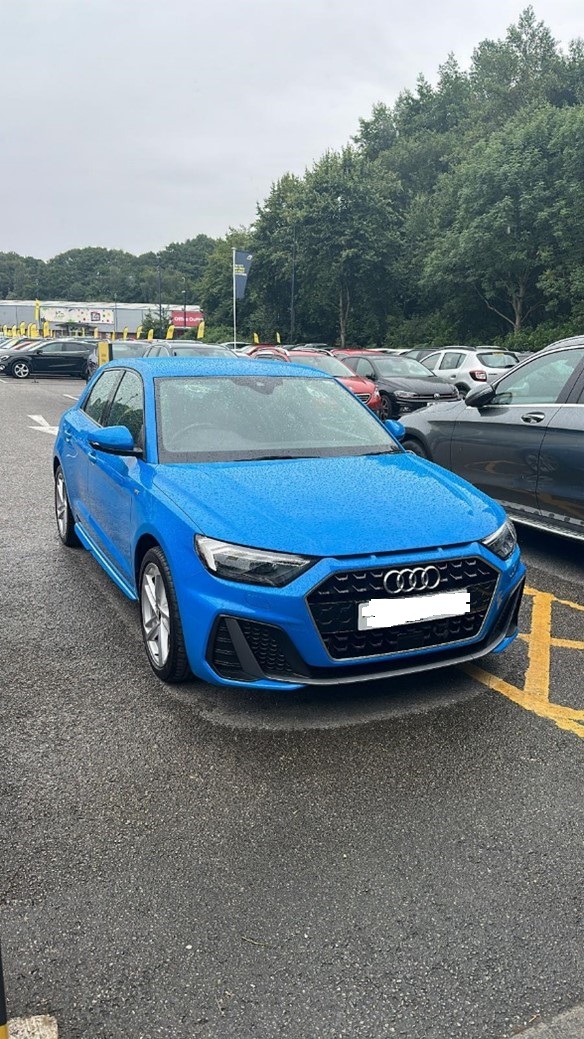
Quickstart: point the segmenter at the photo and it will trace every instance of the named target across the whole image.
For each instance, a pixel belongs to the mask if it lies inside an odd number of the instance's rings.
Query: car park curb
[[[529,1039],[584,1039],[584,1005],[564,1013],[551,1020],[549,1023],[541,1022],[520,1032],[514,1034]]]

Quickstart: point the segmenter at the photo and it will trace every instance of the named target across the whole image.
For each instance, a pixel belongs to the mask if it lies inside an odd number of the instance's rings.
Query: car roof
[[[247,357],[240,358],[232,355],[228,358],[206,356],[198,357],[188,356],[180,359],[164,356],[119,359],[109,362],[107,367],[115,367],[133,369],[150,378],[162,377],[209,376],[247,376],[254,375],[261,376],[297,378],[334,378],[326,373],[308,368],[301,368],[279,360],[262,361]]]

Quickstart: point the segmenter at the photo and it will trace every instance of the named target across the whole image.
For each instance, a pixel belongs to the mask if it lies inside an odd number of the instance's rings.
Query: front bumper
[[[205,584],[216,592],[212,599],[199,593],[189,604],[181,603],[185,639],[191,667],[201,677],[218,684],[293,689],[308,685],[336,685],[391,677],[469,661],[505,647],[517,635],[517,618],[522,596],[525,570],[517,550],[508,562],[502,562],[477,543],[460,550],[355,560],[323,560],[284,589],[254,588],[209,576]],[[379,594],[376,582],[386,569],[431,563],[436,561],[452,583],[460,570],[459,586],[470,589],[472,616],[366,632],[357,631],[357,603]],[[339,601],[347,571],[360,578],[347,600]],[[190,616],[204,622],[191,627]]]

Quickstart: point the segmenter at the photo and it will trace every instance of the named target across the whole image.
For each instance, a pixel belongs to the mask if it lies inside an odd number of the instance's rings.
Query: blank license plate
[[[398,626],[429,620],[436,620],[463,615],[470,612],[470,593],[465,589],[445,592],[433,593],[395,600],[374,599],[358,604],[358,630],[366,630]]]

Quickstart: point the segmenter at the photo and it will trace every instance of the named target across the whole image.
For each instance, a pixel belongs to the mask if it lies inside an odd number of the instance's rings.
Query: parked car
[[[32,375],[48,375],[85,377],[87,360],[94,346],[94,341],[84,340],[77,337],[45,340],[19,350],[4,352],[0,349],[0,374],[10,375],[18,379],[24,379]]]
[[[246,341],[229,341],[218,344],[238,353],[246,350],[254,345]]]
[[[404,452],[389,430],[330,376],[292,363],[259,362],[243,358],[174,361],[169,358],[114,360],[102,369],[61,419],[53,453],[57,532],[67,547],[81,541],[129,599],[138,600],[146,655],[156,675],[164,681],[183,681],[193,672],[205,681],[260,689],[293,689],[308,685],[335,685],[430,669],[503,650],[515,637],[525,571],[512,527],[501,506],[456,477]],[[372,500],[390,505],[380,510],[363,506]]]
[[[182,343],[174,343],[170,341],[163,341],[159,343],[152,343],[147,346],[144,356],[196,357],[213,356],[234,357],[234,352],[224,345],[193,341]]]
[[[144,355],[146,351],[146,343],[133,340],[122,340],[111,342],[111,349],[112,359],[116,359],[124,357],[136,357]],[[86,369],[86,379],[89,380],[98,368],[98,359],[97,346],[95,346],[87,358]]]
[[[543,348],[543,350],[538,352],[546,352],[554,349],[560,346],[566,346],[575,345],[580,346],[584,344],[584,336],[575,336],[556,341]]]
[[[484,383],[474,388],[462,402],[433,406],[404,420],[407,432],[404,446],[420,456],[431,459],[458,474],[501,502],[515,521],[584,540],[584,337],[581,345],[559,347],[538,353],[517,365],[494,384]]]
[[[515,366],[519,360],[519,355],[510,351],[500,350],[493,347],[485,346],[471,349],[465,348],[446,348],[432,352],[424,357],[422,363],[441,378],[454,383],[463,397],[478,382],[492,382],[500,377],[504,371]]]
[[[358,374],[374,382],[379,392],[381,401],[379,413],[382,419],[396,418],[438,400],[452,400],[459,399],[459,393],[455,388],[435,376],[422,364],[408,357],[362,350],[345,351],[337,350],[333,353]]]
[[[248,356],[258,359],[271,359],[282,360],[298,364],[302,364],[333,376],[376,413],[380,410],[381,400],[379,393],[374,383],[370,380],[357,375],[341,361],[329,352],[318,350],[299,349],[289,353],[284,347],[276,347],[264,348],[256,347],[254,352]]]

